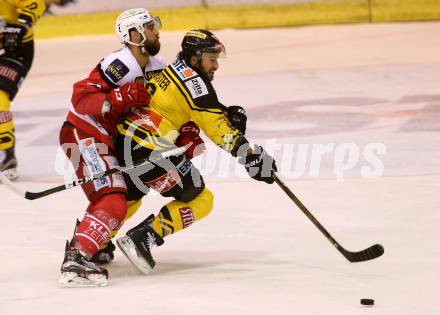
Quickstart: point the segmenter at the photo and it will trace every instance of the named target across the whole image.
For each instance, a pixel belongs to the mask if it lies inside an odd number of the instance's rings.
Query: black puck
[[[371,306],[374,305],[374,300],[372,299],[364,298],[360,300],[360,303],[363,305]]]

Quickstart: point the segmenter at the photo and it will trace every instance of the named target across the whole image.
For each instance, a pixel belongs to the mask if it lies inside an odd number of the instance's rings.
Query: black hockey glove
[[[234,105],[235,106],[229,106],[226,110],[226,114],[231,125],[233,127],[237,129],[244,135],[246,130],[247,115],[243,107]]]
[[[0,47],[5,50],[6,54],[10,54],[13,56],[18,52],[19,52],[22,47],[22,40],[27,31],[27,30],[24,26],[16,24],[7,24],[4,28],[2,33]]]
[[[254,144],[254,148],[251,153],[246,156],[240,158],[239,163],[243,164],[247,171],[250,177],[256,180],[265,182],[271,184],[274,182],[273,173],[277,171],[275,160],[260,146]]]

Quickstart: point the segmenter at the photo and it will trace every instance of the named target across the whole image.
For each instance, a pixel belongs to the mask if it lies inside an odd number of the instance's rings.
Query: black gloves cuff
[[[250,145],[248,141],[243,135],[239,135],[234,147],[231,151],[232,156],[237,157],[244,157],[247,155],[247,151],[250,147]]]

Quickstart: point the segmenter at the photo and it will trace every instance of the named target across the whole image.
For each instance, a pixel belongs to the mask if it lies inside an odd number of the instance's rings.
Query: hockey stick
[[[88,182],[108,176],[118,172],[123,172],[125,173],[130,170],[150,163],[154,163],[160,160],[173,156],[177,156],[183,154],[187,149],[187,147],[176,147],[178,148],[171,149],[158,154],[153,157],[143,160],[136,161],[131,165],[123,167],[115,167],[108,170],[104,172],[89,176],[69,182],[65,184],[61,185],[45,190],[39,192],[35,192],[25,191],[21,189],[16,185],[9,180],[1,171],[0,173],[0,181],[7,187],[18,195],[24,198],[29,200],[33,200],[37,199],[62,191],[78,186],[80,186]]]
[[[301,210],[335,247],[345,258],[351,262],[361,262],[371,260],[379,257],[384,254],[384,249],[382,245],[378,244],[373,245],[361,251],[356,252],[352,252],[347,250],[341,246],[313,215],[283,182],[278,178],[276,174],[272,174],[275,181],[279,186]]]

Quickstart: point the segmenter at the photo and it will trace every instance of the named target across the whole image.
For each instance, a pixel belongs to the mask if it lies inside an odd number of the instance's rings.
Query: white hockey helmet
[[[138,46],[142,46],[146,39],[143,32],[146,24],[153,22],[157,28],[161,28],[161,22],[159,17],[152,16],[149,11],[143,8],[137,8],[124,11],[117,17],[115,25],[115,32],[118,37],[123,44],[130,44]],[[142,35],[143,39],[140,43],[135,43],[130,40],[130,30],[134,28]]]

